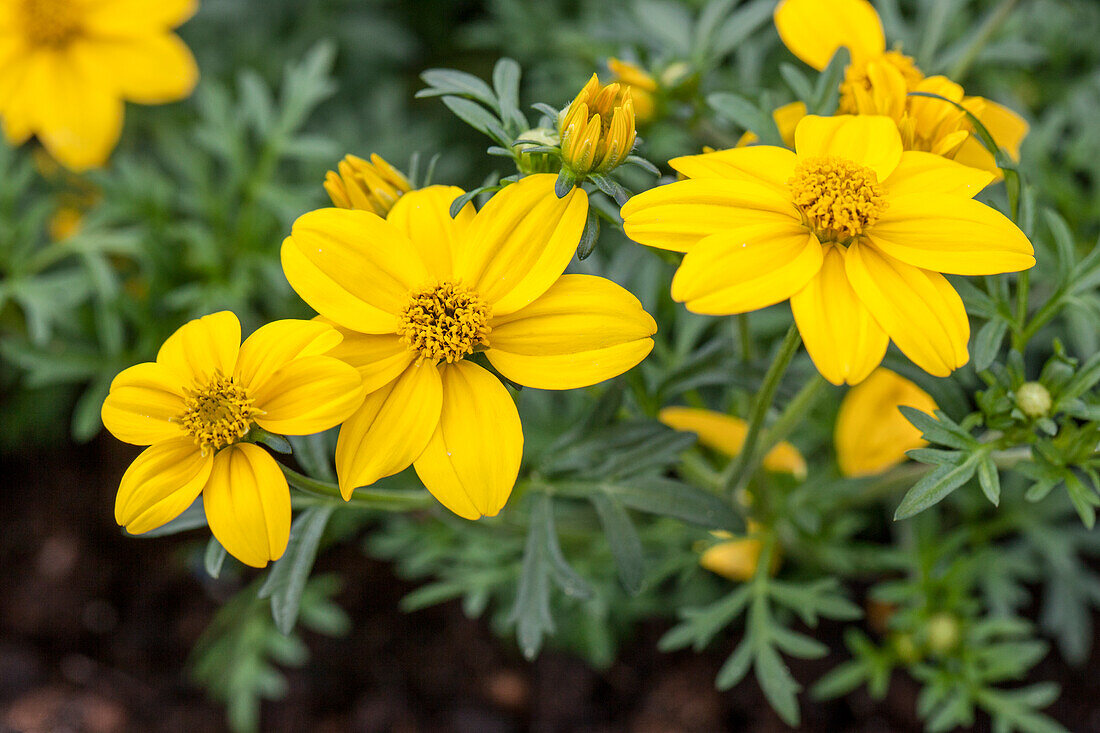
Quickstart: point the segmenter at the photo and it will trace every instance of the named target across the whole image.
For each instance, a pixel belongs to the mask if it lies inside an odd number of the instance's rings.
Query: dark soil
[[[124,537],[112,521],[112,503],[119,476],[136,451],[105,438],[88,446],[3,456],[5,480],[0,499],[0,730],[31,732],[216,731],[224,729],[223,711],[190,683],[186,667],[188,652],[224,598],[186,559],[197,535],[141,541]],[[465,618],[456,603],[409,615],[396,610],[399,598],[411,589],[386,564],[369,560],[351,545],[330,550],[319,562],[319,569],[339,572],[347,582],[338,600],[355,622],[351,634],[339,640],[306,634],[313,655],[306,668],[287,671],[291,689],[285,700],[264,706],[264,731],[617,731],[788,731],[750,681],[725,694],[715,691],[712,680],[730,648],[725,646],[703,654],[661,654],[655,644],[667,626],[655,623],[641,627],[609,671],[595,673],[574,657],[551,652],[528,664],[507,641],[496,639],[483,623]],[[913,715],[917,687],[898,674],[885,701],[873,702],[862,691],[827,705],[803,700],[804,730],[872,733],[921,730]],[[1100,682],[1092,673],[1100,659],[1096,652],[1083,670],[1071,670],[1053,653],[1037,670],[1036,678],[1059,680],[1065,692],[1050,712],[1073,732],[1100,731]],[[835,650],[834,656],[795,668],[799,681],[810,683],[842,657],[839,627],[827,626],[815,633]]]

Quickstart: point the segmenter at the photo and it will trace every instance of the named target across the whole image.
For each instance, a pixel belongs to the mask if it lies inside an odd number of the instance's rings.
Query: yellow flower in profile
[[[286,479],[273,458],[257,444],[242,442],[253,425],[283,435],[309,435],[335,426],[350,415],[362,399],[359,374],[344,362],[324,354],[340,341],[340,334],[326,323],[283,319],[263,326],[242,343],[240,323],[233,313],[224,311],[186,323],[164,343],[155,360],[125,369],[115,378],[100,412],[105,426],[118,440],[147,447],[123,474],[115,505],[115,520],[133,534],[142,534],[173,520],[201,494],[209,528],[226,550],[248,566],[261,567],[283,555],[289,536],[292,508]]]
[[[637,122],[644,123],[653,119],[656,109],[656,101],[655,94],[658,89],[658,81],[638,65],[612,57],[608,59],[607,65],[614,77],[614,81],[628,91],[633,104]]]
[[[923,447],[928,444],[921,437],[921,431],[910,423],[897,408],[908,406],[930,414],[938,408],[933,398],[911,381],[885,368],[878,368],[865,381],[851,389],[842,400],[835,429],[835,445],[840,471],[847,476],[861,476],[878,474],[905,461],[907,451]]]
[[[1020,145],[1028,130],[1026,121],[1008,108],[980,97],[966,97],[961,86],[942,76],[925,77],[911,58],[896,50],[887,51],[881,20],[868,0],[782,0],[776,8],[774,18],[779,35],[788,49],[804,62],[819,71],[824,69],[838,49],[846,47],[852,57],[840,89],[839,113],[844,114],[874,114],[890,116],[897,123],[906,149],[930,152],[948,157],[966,165],[998,173],[993,157],[982,144],[965,114],[957,108],[940,100],[907,96],[911,92],[925,92],[940,95],[960,104],[975,116],[988,130],[998,145],[1006,149],[1014,160],[1018,160]]]
[[[804,102],[796,101],[781,106],[773,111],[772,116],[775,122],[781,138],[786,146],[792,148],[794,147],[794,134],[798,124],[807,114],[807,108]],[[736,143],[736,147],[743,147],[758,142],[759,138],[756,134],[747,130]]]
[[[436,185],[402,195],[385,219],[357,210],[323,209],[300,216],[282,247],[282,266],[291,285],[308,304],[341,329],[345,339],[332,353],[360,370],[367,395],[359,410],[341,427],[336,453],[337,474],[343,495],[413,465],[426,487],[448,509],[467,519],[496,515],[506,502],[517,477],[522,456],[523,436],[516,405],[500,380],[469,357],[480,351],[497,371],[512,382],[540,389],[568,389],[590,385],[628,371],[651,351],[656,324],[632,294],[605,278],[563,272],[574,254],[588,215],[587,196],[575,187],[560,200],[554,193],[555,174],[530,175],[498,192],[477,214],[469,204],[452,219],[447,210],[462,189]]]
[[[186,97],[195,86],[199,72],[188,47],[171,31],[192,16],[197,8],[196,0],[151,0],[145,3],[128,0],[5,0],[0,6],[0,116],[8,142],[17,146],[34,134],[56,160],[72,170],[83,170],[104,164],[117,142],[122,128],[124,100],[144,104],[161,104]]]
[[[743,447],[748,431],[748,424],[742,419],[711,410],[681,407],[667,407],[660,411],[658,418],[664,424],[678,431],[696,433],[700,444],[730,457],[738,455]],[[794,446],[784,440],[776,445],[764,458],[763,465],[765,469],[779,473],[788,473],[800,479],[805,478],[807,469],[804,458]]]
[[[669,165],[689,178],[635,195],[622,209],[626,234],[641,244],[686,253],[672,283],[672,296],[696,313],[723,315],[747,312],[788,300],[808,351],[822,375],[835,384],[861,382],[881,362],[890,338],[916,364],[932,375],[945,376],[968,361],[969,322],[961,299],[942,274],[978,275],[1020,271],[1034,265],[1032,243],[1007,217],[971,198],[994,179],[992,174],[927,153],[903,150],[898,129],[891,119],[879,116],[805,117],[796,128],[795,152],[774,146],[754,146],[674,159]]]
[[[401,195],[411,190],[411,185],[404,175],[377,154],[371,154],[370,161],[348,154],[338,165],[338,172],[329,170],[323,186],[336,207],[348,209],[361,209],[385,217]]]
[[[602,86],[594,73],[589,81],[573,101],[559,116],[559,131],[563,165],[579,177],[592,173],[606,173],[621,164],[631,153],[636,137],[634,104],[628,87],[615,83]]]

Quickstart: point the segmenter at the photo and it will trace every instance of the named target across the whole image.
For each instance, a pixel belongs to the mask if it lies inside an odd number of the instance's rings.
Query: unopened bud
[[[1023,413],[1030,417],[1041,417],[1047,414],[1052,407],[1052,399],[1048,389],[1038,382],[1027,382],[1020,386],[1016,392],[1017,403]]]
[[[927,632],[929,647],[932,651],[941,654],[949,652],[956,647],[960,639],[960,630],[958,620],[949,613],[937,613],[929,619],[927,626]]]

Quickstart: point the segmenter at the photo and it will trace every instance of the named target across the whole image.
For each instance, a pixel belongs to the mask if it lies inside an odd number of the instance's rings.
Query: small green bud
[[[929,619],[926,627],[929,647],[934,653],[943,654],[949,652],[955,648],[960,640],[960,630],[958,620],[949,613],[942,612],[936,614]]]
[[[900,660],[907,664],[911,664],[920,660],[920,651],[915,643],[911,634],[899,634],[893,637],[893,643],[894,649]]]
[[[1042,417],[1048,413],[1052,405],[1052,399],[1048,390],[1040,382],[1027,382],[1020,386],[1016,392],[1017,403],[1023,413],[1031,417]]]

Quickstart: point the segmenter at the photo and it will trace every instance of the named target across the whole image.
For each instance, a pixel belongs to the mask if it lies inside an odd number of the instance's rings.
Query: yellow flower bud
[[[935,401],[914,383],[884,368],[879,368],[863,382],[849,390],[841,404],[835,431],[835,444],[840,471],[847,476],[862,476],[880,473],[906,460],[906,451],[923,447],[926,443],[921,437],[921,432],[908,421],[897,408],[904,405],[929,413],[938,408]]]
[[[748,522],[749,537],[737,538],[729,532],[715,531],[711,533],[715,538],[726,540],[710,546],[702,553],[699,562],[703,568],[734,581],[747,581],[753,578],[757,570],[763,545],[761,541],[751,535],[760,529],[757,523],[751,520]],[[769,575],[776,575],[781,563],[778,548],[772,554],[768,569]]]
[[[748,430],[747,423],[741,419],[710,410],[679,407],[669,407],[659,411],[659,420],[666,425],[680,431],[696,433],[700,444],[731,457],[739,454],[746,438]],[[763,459],[763,468],[778,473],[788,473],[800,479],[805,478],[807,470],[804,458],[794,446],[785,441],[776,445]]]
[[[632,151],[636,136],[634,106],[629,88],[616,83],[601,85],[597,76],[593,74],[592,78],[559,117],[559,128],[563,165],[579,177],[592,173],[606,173],[621,164]]]
[[[326,176],[324,187],[336,207],[363,210],[385,217],[399,197],[411,190],[411,185],[403,174],[378,155],[372,154],[369,162],[354,155],[347,155],[338,165],[338,172],[329,171]]]
[[[949,613],[943,612],[936,614],[929,619],[926,628],[929,648],[935,653],[942,654],[952,651],[958,645],[961,635],[959,624],[957,619]]]
[[[1026,382],[1016,392],[1017,403],[1024,414],[1030,417],[1040,417],[1046,415],[1052,407],[1052,399],[1050,393],[1040,382]]]

